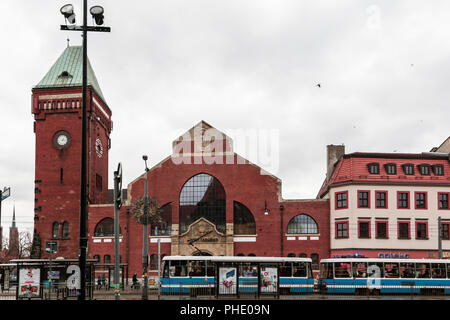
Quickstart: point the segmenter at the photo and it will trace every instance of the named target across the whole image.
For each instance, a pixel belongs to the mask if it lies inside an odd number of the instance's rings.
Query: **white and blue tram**
[[[322,259],[320,263],[320,270],[319,287],[321,293],[360,294],[368,294],[372,293],[379,294],[450,294],[450,260],[426,259],[396,259],[364,258],[337,258],[335,259]]]
[[[278,294],[301,293],[312,293],[314,288],[314,279],[312,275],[311,258],[232,256],[165,256],[163,260],[162,275],[160,282],[160,293],[165,294],[189,294],[194,288],[198,293],[213,294]]]

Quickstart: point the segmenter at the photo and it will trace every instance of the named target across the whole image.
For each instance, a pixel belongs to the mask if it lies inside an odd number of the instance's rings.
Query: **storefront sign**
[[[398,253],[379,253],[378,256],[378,258],[389,258],[404,259],[408,259],[410,258],[410,254]]]

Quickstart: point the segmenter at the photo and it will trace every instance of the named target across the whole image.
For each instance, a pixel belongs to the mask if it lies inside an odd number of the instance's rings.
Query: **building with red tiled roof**
[[[330,256],[357,255],[372,257],[385,257],[438,258],[438,217],[442,218],[442,245],[444,258],[450,254],[449,230],[450,224],[450,209],[449,205],[450,189],[450,165],[448,153],[436,152],[439,148],[434,148],[429,152],[411,154],[401,153],[356,153],[346,154],[343,146],[328,145],[327,149],[328,157],[328,167],[327,176],[318,194],[317,198],[330,200]]]

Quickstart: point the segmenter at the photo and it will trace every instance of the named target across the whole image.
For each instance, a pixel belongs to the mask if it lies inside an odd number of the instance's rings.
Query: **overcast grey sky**
[[[171,142],[202,119],[222,131],[241,129],[271,129],[279,133],[279,165],[273,174],[282,179],[283,198],[315,198],[326,174],[326,144],[345,144],[347,153],[359,151],[384,152],[423,152],[441,144],[450,134],[448,125],[450,93],[448,89],[450,69],[450,4],[449,0],[417,1],[355,1],[226,0],[160,0],[100,1],[89,0],[89,6],[102,5],[105,9],[105,25],[112,27],[112,33],[89,33],[88,55],[113,116],[112,148],[110,152],[110,188],[112,188],[112,172],[122,161],[125,186],[144,171],[142,155],[149,154],[150,166],[171,154]],[[78,23],[82,21],[82,1],[40,0],[1,0],[0,5],[2,37],[0,91],[0,188],[11,186],[12,195],[2,204],[2,223],[6,237],[10,225],[14,201],[19,229],[32,231],[34,200],[34,138],[31,108],[31,88],[39,82],[66,47],[68,37],[72,45],[81,45],[81,33],[59,31],[64,19],[58,11],[65,3],[72,3],[76,8]],[[257,158],[248,158],[254,163],[261,164]]]

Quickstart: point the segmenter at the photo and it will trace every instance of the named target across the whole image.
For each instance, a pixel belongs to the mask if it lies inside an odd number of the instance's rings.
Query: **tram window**
[[[353,277],[356,278],[366,278],[367,276],[367,265],[364,261],[363,263],[359,262],[357,263],[353,263]]]
[[[385,277],[388,278],[398,278],[399,276],[399,264],[397,263],[385,263],[384,265],[384,269]]]
[[[292,275],[292,263],[290,262],[286,262],[284,263],[280,263],[279,269],[280,267],[280,272],[279,276],[284,277],[291,277]]]
[[[169,263],[168,261],[164,261],[163,264],[163,278],[168,278],[169,276]]]
[[[214,263],[210,262],[207,262],[207,266],[206,270],[207,276],[215,276],[215,267]]]
[[[171,261],[170,264],[170,276],[173,277],[185,277],[187,274],[187,261],[183,260],[185,261]]]
[[[203,260],[198,260],[194,261],[190,261],[188,269],[189,269],[189,276],[205,276],[205,261]]]
[[[445,265],[444,263],[434,263],[431,266],[431,268],[432,272],[431,271],[432,278],[446,278],[446,274]]]
[[[296,277],[306,277],[307,275],[307,264],[303,262],[294,262],[293,265],[293,276]]]
[[[430,264],[426,263],[417,263],[416,266],[416,278],[430,278]]]
[[[400,274],[401,278],[415,278],[415,272],[414,263],[400,263]]]
[[[368,263],[367,274],[369,278],[380,278],[384,277],[384,270],[383,263],[370,262]]]
[[[447,278],[449,278],[450,280],[450,265],[448,262],[447,264]]]
[[[333,277],[333,265],[330,263],[322,263],[321,266],[321,270],[320,277],[324,279],[332,279]]]
[[[241,272],[240,276],[243,277],[253,277],[257,276],[257,266],[253,265],[252,265],[249,263],[243,263],[241,266]]]
[[[340,262],[338,263],[334,263],[335,274],[335,278],[350,278],[351,276],[351,265],[350,263]]]

